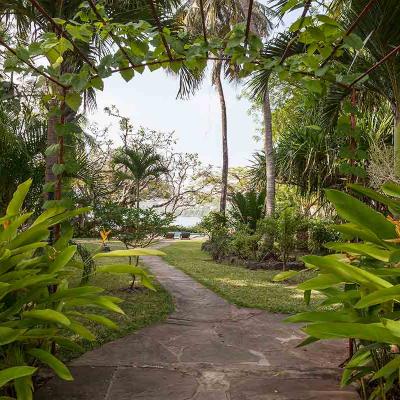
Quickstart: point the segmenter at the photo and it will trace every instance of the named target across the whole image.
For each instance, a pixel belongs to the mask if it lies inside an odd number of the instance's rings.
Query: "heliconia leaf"
[[[96,338],[90,330],[85,327],[81,324],[75,321],[70,324],[69,329],[71,330],[83,338],[89,341],[93,341],[97,339]]]
[[[365,348],[361,348],[356,354],[354,354],[350,361],[346,364],[346,367],[342,375],[341,384],[342,387],[350,383],[350,379],[354,370],[354,368],[360,367],[364,365],[369,362],[370,357],[370,352],[369,350]]]
[[[321,323],[315,323],[309,325],[302,329],[309,335],[322,339],[358,338],[362,340],[375,341],[373,342],[393,344],[400,343],[400,336],[395,335],[381,323],[373,323],[369,324],[355,323],[325,322]]]
[[[11,249],[10,255],[14,255],[23,253],[38,249],[39,248],[41,248],[47,246],[47,243],[45,242],[35,242],[37,243],[32,243],[27,245],[16,248],[12,250]]]
[[[356,312],[338,311],[323,311],[321,312],[305,312],[296,314],[289,317],[284,320],[286,322],[296,323],[303,322],[332,322],[336,321],[339,322],[355,322],[360,319]]]
[[[11,367],[0,371],[0,387],[2,387],[9,382],[22,377],[26,376],[30,376],[34,374],[37,370],[37,368],[29,366],[14,366],[16,367]]]
[[[25,318],[31,318],[46,321],[48,322],[59,323],[65,326],[70,326],[71,322],[65,315],[57,311],[50,309],[44,309],[42,310],[35,310],[23,312],[22,315]]]
[[[330,256],[305,256],[303,258],[304,262],[317,266],[322,272],[334,275],[343,279],[344,282],[350,282],[357,283],[378,289],[392,287],[392,284],[386,280],[381,278],[370,272],[346,263],[341,262]]]
[[[38,359],[43,363],[47,365],[62,379],[68,381],[72,381],[73,378],[69,370],[64,363],[48,352],[44,350],[39,348],[35,348],[28,351],[28,353]]]
[[[7,216],[14,216],[19,214],[26,196],[30,188],[32,183],[32,179],[28,179],[28,180],[20,184],[14,194],[7,208],[6,213]]]
[[[56,343],[61,347],[63,348],[71,351],[82,352],[84,351],[83,347],[78,344],[74,341],[60,336],[53,336],[52,340]]]
[[[397,355],[394,359],[390,361],[377,371],[372,378],[372,380],[374,380],[382,378],[387,378],[395,372],[397,376],[398,375],[400,367],[400,356]]]
[[[278,282],[286,280],[299,274],[300,272],[301,271],[289,270],[288,271],[284,271],[279,273],[275,275],[274,276],[272,280],[274,282]]]
[[[385,242],[381,239],[372,231],[364,227],[361,227],[355,224],[351,223],[347,223],[339,225],[332,225],[332,228],[337,231],[353,239],[361,239],[365,241],[373,243],[389,249],[393,247],[389,243]]]
[[[129,264],[106,264],[108,265],[104,265],[97,267],[96,272],[111,273],[125,273],[137,275],[146,275],[147,273],[142,269]]]
[[[392,181],[388,181],[381,187],[382,191],[386,194],[393,197],[400,198],[400,186],[399,184]]]
[[[27,330],[25,329],[15,329],[7,327],[1,326],[0,327],[0,346],[5,345],[13,342],[18,339],[18,337],[22,335]]]
[[[104,317],[105,316],[95,314],[77,313],[77,315],[81,317],[95,322],[105,326],[108,328],[115,330],[118,330],[119,328],[117,324],[108,318]],[[72,313],[73,316],[76,313]]]
[[[57,215],[61,214],[66,211],[66,209],[62,207],[56,207],[45,210],[33,223],[32,226],[38,225],[38,224],[42,223],[48,219]]]
[[[49,296],[48,301],[50,302],[62,300],[69,298],[74,298],[91,295],[100,293],[104,291],[104,289],[99,287],[91,286],[80,286],[82,287],[71,288],[58,290],[57,292]]]
[[[400,299],[400,284],[392,287],[377,290],[365,296],[361,297],[361,299],[356,303],[355,308],[363,308],[377,304]]]
[[[326,248],[338,251],[363,255],[369,256],[376,259],[381,261],[388,262],[390,255],[390,251],[385,249],[380,248],[372,244],[360,243],[338,243],[326,243],[325,246]]]
[[[368,229],[377,234],[380,239],[392,239],[397,237],[394,225],[386,219],[384,215],[374,210],[359,200],[341,191],[331,189],[326,191],[326,195],[328,199],[334,206],[339,216],[348,221]]]
[[[58,271],[64,267],[71,260],[75,253],[77,249],[77,246],[68,246],[68,247],[58,254],[52,263],[49,264],[48,271],[49,273],[53,273]]]
[[[109,252],[99,253],[95,254],[93,258],[116,257],[124,257],[147,256],[162,256],[166,255],[162,251],[154,249],[134,248],[135,249],[121,250],[117,250]]]
[[[336,276],[332,274],[320,274],[316,277],[315,277],[303,282],[297,286],[298,289],[305,290],[315,290],[328,288],[343,282],[343,278],[341,277]]]
[[[18,400],[33,400],[33,391],[34,387],[33,386],[32,377],[30,376],[24,376],[26,377],[21,377],[15,380],[14,382],[14,386]]]

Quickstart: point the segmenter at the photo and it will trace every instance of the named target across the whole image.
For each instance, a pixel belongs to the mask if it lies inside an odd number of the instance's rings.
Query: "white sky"
[[[97,98],[98,110],[89,117],[91,121],[96,122],[100,128],[110,126],[110,136],[119,145],[118,134],[118,123],[103,112],[104,107],[114,105],[120,110],[121,115],[129,117],[136,128],[140,126],[162,131],[175,131],[178,140],[177,151],[197,153],[205,164],[210,163],[220,167],[222,156],[220,110],[219,101],[214,87],[211,86],[209,79],[204,81],[203,87],[189,100],[177,100],[178,80],[172,76],[165,74],[161,69],[153,72],[146,71],[141,75],[137,73],[128,84],[118,74],[105,80],[105,87],[103,92],[98,92]],[[232,85],[225,81],[224,86],[228,120],[228,141],[230,161],[230,166],[240,166],[247,165],[254,151],[261,147],[253,139],[257,129],[257,124],[248,113],[251,104],[245,99],[237,99],[241,92],[241,87]],[[287,24],[294,18],[290,17]]]

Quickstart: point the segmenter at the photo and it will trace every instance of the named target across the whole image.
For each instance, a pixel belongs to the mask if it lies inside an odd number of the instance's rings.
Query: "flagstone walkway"
[[[294,348],[304,336],[296,326],[280,322],[285,316],[253,309],[239,308],[230,304],[180,271],[172,267],[158,257],[147,257],[146,262],[159,281],[174,297],[177,309],[165,322],[151,326],[85,354],[71,363],[71,370],[75,378],[75,382],[64,382],[54,378],[36,394],[35,399],[44,400],[251,400],[342,400],[359,399],[353,389],[339,390],[339,378],[342,371],[336,367],[346,358],[345,342],[317,343],[301,349]]]

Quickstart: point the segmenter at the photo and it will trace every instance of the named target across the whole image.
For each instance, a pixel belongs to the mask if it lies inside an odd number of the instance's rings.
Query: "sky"
[[[127,83],[119,76],[115,75],[105,80],[104,92],[98,94],[97,99],[98,109],[88,118],[98,124],[100,128],[109,127],[110,137],[115,141],[116,145],[120,144],[118,132],[118,123],[104,112],[104,107],[115,105],[123,116],[130,118],[135,128],[142,126],[148,128],[167,132],[174,131],[178,140],[176,149],[180,152],[198,153],[204,164],[212,164],[216,166],[221,166],[222,154],[220,110],[219,102],[215,89],[211,84],[209,79],[205,80],[201,89],[188,100],[180,100],[175,97],[178,90],[178,79],[160,70],[152,72],[146,70],[141,76],[138,72],[131,81]],[[261,147],[261,143],[257,143],[253,138],[260,126],[254,118],[247,113],[251,105],[248,100],[240,96],[243,88],[239,85],[234,85],[224,80],[223,84],[227,108],[228,124],[228,144],[230,163],[231,167],[248,165],[253,153]],[[290,16],[284,25],[288,25],[295,16]]]

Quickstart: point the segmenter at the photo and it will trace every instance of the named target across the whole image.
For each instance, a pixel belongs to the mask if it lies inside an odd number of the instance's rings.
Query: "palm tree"
[[[204,3],[204,11],[206,31],[207,35],[215,35],[223,38],[231,29],[236,24],[246,21],[249,9],[249,1],[245,0],[211,0]],[[227,201],[229,159],[228,150],[228,133],[227,112],[225,99],[221,76],[223,69],[223,65],[222,61],[214,61],[212,71],[212,83],[216,88],[218,94],[221,112],[222,161],[221,193],[220,202],[220,211],[225,214]],[[178,10],[177,17],[178,21],[181,21],[191,34],[198,36],[204,33],[199,0],[189,0]],[[271,27],[270,18],[276,14],[270,8],[259,2],[254,2],[252,11],[251,28],[253,32],[263,36],[267,34]],[[180,85],[179,94],[183,96],[188,95],[192,93],[199,88],[200,82],[204,79],[205,75],[201,74],[197,76],[190,75],[186,70],[182,70],[180,77]],[[231,68],[230,70],[226,64],[225,75],[233,77]]]
[[[118,182],[132,183],[134,191],[134,200],[137,211],[140,208],[141,192],[150,182],[155,180],[162,175],[168,172],[168,170],[163,164],[162,157],[149,147],[145,147],[140,149],[132,148],[128,148],[119,149],[113,158],[113,163],[115,170],[115,175]]]

